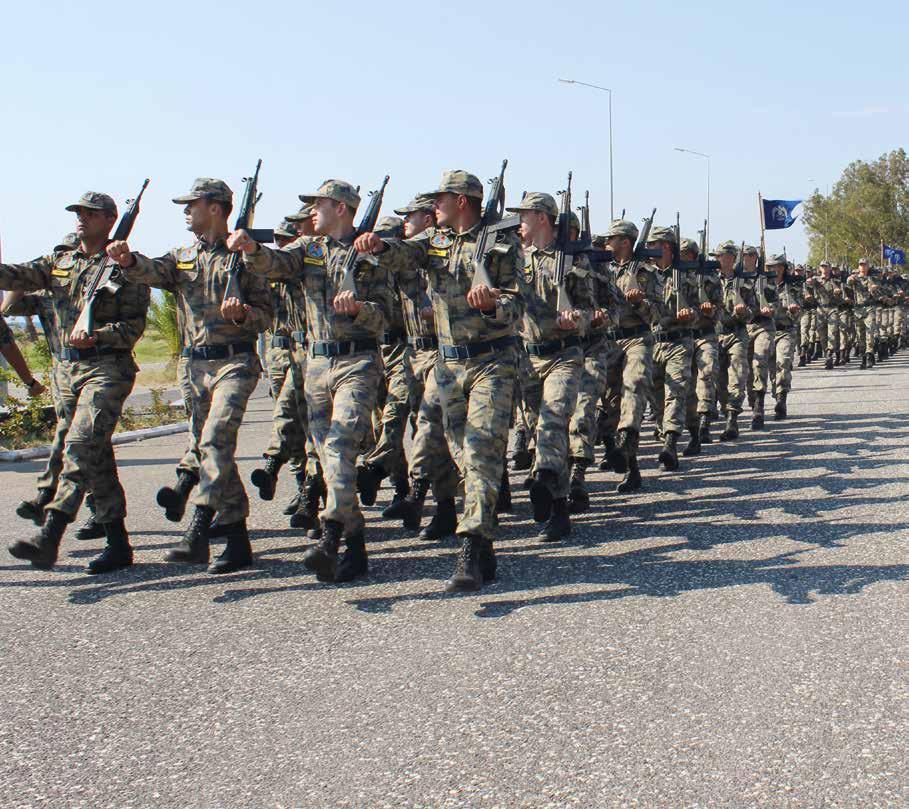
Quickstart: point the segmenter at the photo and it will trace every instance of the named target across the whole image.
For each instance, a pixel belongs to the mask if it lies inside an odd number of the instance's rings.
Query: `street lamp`
[[[584,86],[609,93],[608,112],[609,110],[609,162],[610,184],[610,220],[615,221],[614,208],[613,175],[613,134],[612,111],[612,97],[613,93],[612,89],[580,81],[560,78],[557,80],[562,83]]]
[[[705,243],[709,245],[710,203],[710,155],[701,152],[679,147],[673,147],[676,151],[693,155],[706,159],[707,167],[707,221],[705,237]]]

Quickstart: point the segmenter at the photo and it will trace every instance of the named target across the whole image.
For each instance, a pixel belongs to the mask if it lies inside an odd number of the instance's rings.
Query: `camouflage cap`
[[[112,197],[106,194],[98,192],[85,192],[77,202],[66,206],[65,210],[72,212],[76,212],[81,208],[107,211],[117,215],[117,207]]]
[[[234,194],[224,181],[213,178],[200,177],[194,181],[188,193],[174,198],[173,202],[177,204],[186,204],[201,199],[231,203]]]
[[[404,228],[404,220],[396,216],[386,216],[380,218],[377,222],[374,232],[381,235],[392,238],[403,236]]]
[[[743,252],[743,255],[754,256],[759,256],[759,251],[755,246],[749,245],[745,245]]]
[[[713,252],[714,255],[738,255],[738,247],[732,240],[727,240],[717,245]]]
[[[555,219],[559,216],[559,208],[555,201],[554,197],[547,193],[541,192],[527,192],[517,206],[505,208],[509,212],[539,212],[547,214]]]
[[[299,199],[305,203],[313,203],[320,198],[327,198],[346,205],[355,210],[359,207],[361,199],[357,190],[354,186],[344,180],[328,179],[322,183],[315,193],[300,195]]]
[[[651,230],[648,239],[648,243],[661,242],[665,242],[674,245],[677,243],[674,229],[670,227],[660,226],[654,226]]]
[[[607,237],[602,234],[596,234],[592,236],[592,246],[599,248],[606,248],[606,243]]]
[[[863,257],[859,259],[858,263],[859,265],[864,264],[869,264],[869,260],[867,258]]]
[[[285,218],[274,230],[274,234],[277,236],[282,236],[296,239],[298,235],[295,223],[287,218]]]
[[[434,212],[434,193],[423,193],[416,195],[405,207],[394,209],[394,213],[400,216],[405,216],[410,213],[419,212],[431,213]]]
[[[632,222],[628,220],[614,220],[611,224],[605,235],[607,239],[614,236],[620,236],[632,239],[633,241],[637,239],[639,231],[636,225]]]
[[[443,172],[439,188],[433,194],[450,193],[483,199],[483,184],[476,176],[465,171],[458,169]]]
[[[788,261],[787,257],[783,254],[771,254],[766,261],[766,266],[787,265]]]
[[[294,223],[300,222],[310,218],[314,209],[310,203],[302,205],[297,213],[291,214],[285,217],[285,220]]]
[[[72,250],[79,246],[80,242],[79,236],[75,233],[69,233],[63,237],[62,241],[53,248],[54,252],[58,252]]]
[[[829,261],[825,260],[821,261],[819,265],[819,268],[827,267],[829,268],[832,266]]]
[[[689,238],[683,238],[679,247],[680,252],[691,252],[696,256],[699,254],[700,250],[698,243],[694,240]]]
[[[581,227],[579,218],[578,218],[577,214],[572,211],[569,216],[569,227],[574,228],[580,231]],[[556,226],[558,227],[560,223],[561,217],[560,213],[556,218]]]

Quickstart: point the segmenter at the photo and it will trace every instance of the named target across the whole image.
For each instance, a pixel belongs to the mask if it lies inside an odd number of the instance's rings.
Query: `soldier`
[[[758,268],[759,254],[757,248],[750,246],[745,246],[743,256],[744,272],[748,275],[758,274],[751,285],[755,298],[756,307],[752,312],[752,318],[747,327],[749,342],[750,373],[749,378],[749,397],[752,402],[752,415],[751,430],[759,430],[764,428],[764,403],[769,381],[769,375],[774,339],[773,304],[776,299],[776,295],[763,270]]]
[[[835,354],[839,349],[839,322],[838,307],[842,292],[832,278],[832,265],[826,260],[821,262],[819,267],[820,275],[806,282],[818,304],[816,318],[818,341],[826,352],[825,370],[830,370],[834,368]]]
[[[774,306],[775,333],[774,340],[773,395],[776,401],[774,412],[776,420],[786,419],[787,415],[787,399],[791,386],[793,362],[797,339],[796,334],[797,325],[801,310],[801,293],[787,273],[788,266],[786,255],[771,255],[767,262],[767,270],[776,272],[776,299]]]
[[[593,304],[588,263],[582,255],[577,256],[562,280],[557,278],[556,220],[560,214],[554,198],[547,193],[531,192],[525,195],[518,206],[506,210],[520,214],[520,228],[524,251],[525,309],[520,332],[533,370],[531,377],[522,381],[524,404],[531,414],[535,429],[536,452],[529,495],[535,521],[547,523],[538,536],[545,542],[557,541],[571,532],[568,502],[568,425],[576,404],[584,358],[580,336],[585,332],[591,319]],[[559,303],[568,308],[559,310]]]
[[[223,297],[230,278],[228,267],[231,256],[226,244],[233,193],[223,180],[198,177],[187,194],[174,198],[173,203],[183,205],[188,229],[196,238],[191,246],[176,248],[155,260],[131,251],[125,240],[108,245],[108,254],[120,264],[124,277],[172,292],[182,313],[190,339],[189,369],[193,401],[193,418],[199,426],[199,484],[193,497],[194,515],[178,547],[167,554],[167,561],[186,564],[209,564],[210,527],[216,511],[219,516],[219,529],[227,540],[224,552],[207,568],[210,574],[225,574],[253,564],[246,520],[250,508],[235,459],[238,432],[249,400],[262,370],[256,351],[257,336],[271,325],[271,301],[266,283],[246,273],[239,273],[238,280],[243,299]]]
[[[748,377],[748,346],[749,342],[746,325],[757,308],[751,288],[746,285],[738,275],[735,267],[738,250],[733,242],[727,241],[720,244],[715,250],[720,266],[720,274],[723,292],[723,306],[720,314],[719,361],[717,384],[718,403],[725,409],[726,425],[720,436],[721,441],[735,440],[739,434],[737,420],[742,408]]]
[[[14,557],[28,560],[39,569],[52,569],[66,525],[75,518],[86,490],[94,495],[96,521],[103,525],[108,544],[102,554],[88,565],[88,573],[97,574],[132,565],[132,551],[125,525],[126,499],[118,478],[111,438],[125,401],[133,387],[137,368],[131,353],[144,330],[150,294],[146,286],[125,282],[116,293],[102,292],[95,301],[93,334],[74,327],[83,308],[85,287],[106,262],[105,247],[117,217],[116,205],[109,195],[89,191],[65,209],[77,214],[79,247],[71,251],[60,251],[24,264],[0,264],[0,288],[25,291],[48,290],[53,299],[59,353],[53,372],[65,418],[70,422],[64,443],[63,466],[54,497],[45,507],[46,519],[39,534],[31,540],[18,540],[9,549]]]
[[[692,373],[693,351],[693,338],[689,326],[697,316],[690,302],[697,299],[697,291],[687,274],[680,272],[680,283],[676,289],[676,274],[671,269],[675,257],[677,238],[675,231],[668,227],[653,227],[648,245],[657,246],[663,253],[655,262],[664,292],[664,312],[654,329],[653,379],[654,409],[663,444],[658,460],[666,471],[678,470],[677,442],[683,428]]]
[[[315,193],[300,196],[302,201],[314,205],[313,222],[317,236],[302,237],[285,250],[274,250],[256,244],[245,231],[235,231],[230,238],[231,249],[243,250],[246,267],[253,273],[275,280],[299,279],[304,287],[308,349],[305,393],[311,434],[320,458],[327,489],[327,503],[321,514],[322,534],[319,543],[305,553],[303,562],[322,581],[347,582],[368,572],[364,520],[356,497],[356,459],[370,422],[381,377],[378,341],[391,317],[391,293],[386,271],[362,259],[355,265],[354,291],[344,289],[344,266],[351,251],[355,231],[353,220],[361,199],[353,186],[343,180],[326,180]],[[340,563],[338,558],[342,537],[347,545]]]
[[[845,265],[837,275],[836,279],[838,286],[841,291],[842,297],[838,307],[840,323],[840,340],[841,348],[837,362],[838,365],[845,365],[849,363],[853,347],[855,343],[853,310],[855,305],[855,296],[852,286],[848,284],[850,274]]]
[[[495,510],[502,478],[515,381],[515,333],[523,313],[522,279],[523,259],[519,239],[512,234],[497,234],[487,270],[494,286],[474,285],[474,250],[481,227],[483,186],[475,176],[462,170],[446,171],[435,197],[437,225],[406,241],[383,240],[375,234],[364,234],[356,243],[361,251],[379,254],[379,260],[405,277],[425,268],[439,341],[440,360],[435,369],[450,452],[464,479],[464,510],[456,530],[462,541],[454,573],[445,585],[448,592],[476,590],[495,577],[495,558],[492,541],[496,523]]]
[[[817,300],[814,295],[811,281],[814,271],[807,267],[804,275],[802,291],[802,312],[799,329],[800,339],[800,350],[799,367],[804,367],[815,358],[816,332],[817,326],[816,322]]]

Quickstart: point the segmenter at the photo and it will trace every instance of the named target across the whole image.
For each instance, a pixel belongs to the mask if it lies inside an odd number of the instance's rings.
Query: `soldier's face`
[[[612,251],[617,261],[626,261],[632,254],[633,246],[630,238],[623,236],[612,236],[607,239],[607,245]]]
[[[746,270],[750,272],[756,268],[758,259],[756,255],[749,254],[745,254],[743,258],[743,263]]]
[[[692,262],[696,260],[697,256],[693,251],[689,250],[683,250],[680,254],[682,260],[686,262]]]
[[[437,195],[434,200],[434,207],[437,221],[440,226],[447,226],[455,223],[458,212],[458,195],[446,192]]]
[[[867,276],[869,272],[869,266],[866,264],[860,264],[859,267],[859,271],[862,276]]]
[[[311,216],[296,223],[296,229],[299,236],[310,236],[315,234],[314,224]]]
[[[212,209],[214,206],[209,201],[202,199],[197,199],[188,203],[184,209],[185,219],[188,231],[198,235],[206,232],[211,226],[213,218]]]
[[[523,211],[519,213],[520,221],[520,233],[522,240],[525,244],[529,244],[540,233],[546,219],[545,215],[536,211]]]
[[[340,224],[341,218],[341,213],[340,209],[342,204],[330,199],[322,197],[316,200],[312,217],[315,234],[326,235],[333,231]]]
[[[433,219],[432,215],[424,211],[414,211],[406,215],[404,219],[404,234],[405,238],[411,238],[417,235],[433,225]]]
[[[721,270],[727,273],[731,272],[734,268],[734,265],[736,260],[736,256],[732,254],[723,252],[717,256],[717,260],[719,261]]]
[[[76,212],[77,220],[76,232],[82,241],[94,242],[107,236],[114,222],[113,214],[104,211],[79,207]]]

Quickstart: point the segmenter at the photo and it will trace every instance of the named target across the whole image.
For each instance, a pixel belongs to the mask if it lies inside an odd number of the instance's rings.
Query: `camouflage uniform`
[[[200,479],[192,503],[218,513],[220,524],[231,525],[244,521],[249,513],[249,504],[235,459],[237,438],[249,398],[256,386],[262,369],[256,350],[257,335],[270,327],[272,311],[269,290],[262,280],[241,272],[238,276],[243,302],[252,307],[243,321],[236,323],[223,320],[220,310],[229,279],[227,268],[231,255],[222,238],[211,244],[200,238],[193,245],[174,249],[155,260],[134,252],[135,263],[122,271],[128,279],[172,292],[189,336],[189,369],[193,411],[192,416],[199,431]],[[229,202],[233,196],[225,183],[208,178],[197,179],[189,194],[173,199],[176,204],[188,203],[203,196]]]
[[[717,324],[723,304],[723,286],[717,274],[698,274],[695,280],[695,290],[690,299],[697,315],[691,326],[693,343],[692,360],[692,371],[693,383],[689,389],[687,411],[687,423],[690,431],[701,430],[701,438],[709,440],[709,420],[716,411],[716,384],[719,349],[717,333]],[[709,317],[701,311],[700,306],[705,303],[712,303],[715,312]],[[698,420],[707,420],[707,426],[702,429]]]
[[[749,339],[746,326],[757,306],[752,289],[739,277],[720,275],[723,292],[723,305],[720,316],[719,351],[719,363],[717,381],[717,400],[727,414],[738,415],[742,409],[749,374],[748,357]],[[729,251],[736,252],[735,244],[726,241],[717,248],[717,252]],[[744,304],[748,310],[742,318],[733,311],[737,304]]]
[[[774,347],[775,361],[773,367],[773,395],[776,400],[785,399],[791,388],[793,363],[796,346],[796,325],[800,316],[789,311],[791,306],[801,306],[801,292],[788,276],[784,276],[783,282],[776,285],[777,298],[774,305],[774,314],[775,328]],[[769,266],[785,262],[785,256],[772,256],[768,262]]]
[[[763,416],[763,408],[764,400],[769,383],[770,366],[772,361],[775,331],[773,317],[761,314],[761,308],[772,308],[777,297],[771,280],[763,274],[749,284],[755,297],[755,308],[752,312],[752,318],[747,327],[749,342],[749,357],[750,363],[748,383],[749,396],[753,404],[753,428],[760,428]],[[757,250],[752,247],[745,247],[746,255],[750,249],[757,255]]]
[[[839,348],[839,321],[838,298],[834,293],[838,286],[832,277],[827,279],[820,276],[809,280],[810,289],[818,304],[816,312],[816,328],[818,341],[823,349],[827,351],[830,358]]]

